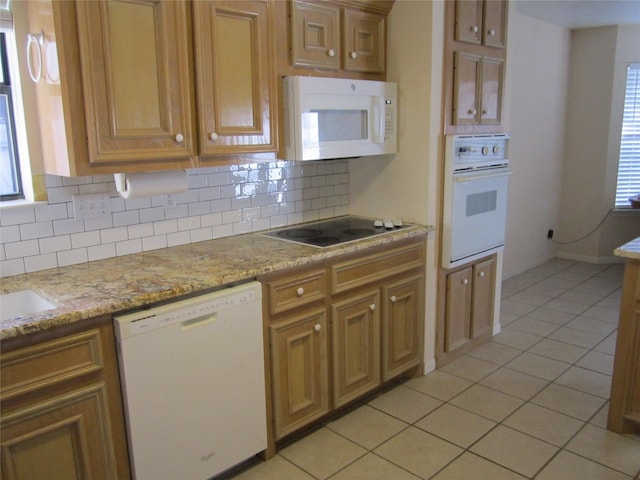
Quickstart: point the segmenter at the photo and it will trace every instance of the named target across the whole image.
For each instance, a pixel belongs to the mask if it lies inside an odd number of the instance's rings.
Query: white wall
[[[503,276],[507,278],[555,257],[553,244],[547,240],[547,229],[553,228],[558,232],[558,217],[562,188],[564,143],[570,38],[568,30],[515,12],[510,17],[507,66],[509,77],[508,105],[510,116],[508,131],[511,135],[510,154],[511,165],[514,172],[509,183],[506,243],[503,259]]]
[[[640,26],[610,26],[605,27],[574,30],[571,35],[570,89],[568,99],[567,133],[565,155],[565,168],[559,233],[561,239],[572,240],[580,239],[593,230],[612,208],[614,202],[626,69],[628,63],[640,61]],[[616,260],[611,253],[615,248],[640,235],[640,217],[637,211],[626,215],[614,213],[592,234],[581,240],[559,247],[557,256],[593,262],[608,262]]]
[[[350,161],[350,213],[378,218],[399,218],[404,221],[430,225],[438,224],[440,188],[441,133],[444,3],[421,0],[396,0],[388,18],[388,57],[387,79],[399,83],[398,153],[394,156],[360,158]],[[427,371],[435,368],[435,331],[437,276],[438,266],[437,238],[438,232],[429,234],[427,246],[425,361]]]

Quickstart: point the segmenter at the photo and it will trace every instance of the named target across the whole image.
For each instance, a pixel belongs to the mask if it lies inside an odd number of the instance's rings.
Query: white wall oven
[[[508,150],[509,135],[504,134],[492,134],[488,135],[451,135],[446,137],[443,214],[442,263],[443,268],[452,268],[503,250],[505,238],[508,180],[511,171],[509,167]]]

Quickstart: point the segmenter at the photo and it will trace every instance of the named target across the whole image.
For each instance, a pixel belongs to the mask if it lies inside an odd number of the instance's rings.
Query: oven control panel
[[[472,166],[491,166],[497,164],[508,163],[508,149],[509,135],[505,134],[489,134],[487,135],[456,135],[447,137],[447,154],[456,169],[463,165]]]

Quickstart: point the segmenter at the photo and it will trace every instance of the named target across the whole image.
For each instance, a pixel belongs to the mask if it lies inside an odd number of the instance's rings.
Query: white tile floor
[[[301,480],[316,479],[355,480],[428,479],[441,480],[488,479],[587,480],[640,479],[640,435],[618,435],[605,429],[622,277],[622,265],[596,265],[560,260],[555,260],[503,282],[502,333],[462,358],[424,377],[409,380],[279,451],[277,456],[237,475],[237,480]]]

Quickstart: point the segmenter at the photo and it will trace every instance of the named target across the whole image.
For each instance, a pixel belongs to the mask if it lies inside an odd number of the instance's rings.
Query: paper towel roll
[[[188,182],[187,175],[185,170],[175,170],[171,171],[160,171],[125,174],[114,174],[116,189],[124,199],[146,197],[157,195],[181,193],[187,191],[188,187]]]

